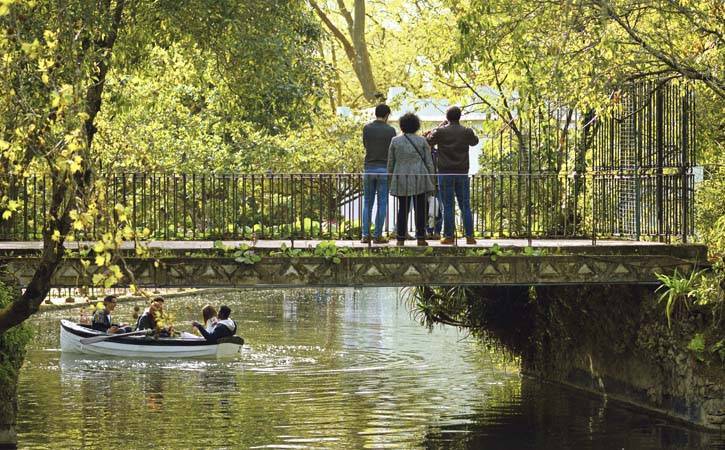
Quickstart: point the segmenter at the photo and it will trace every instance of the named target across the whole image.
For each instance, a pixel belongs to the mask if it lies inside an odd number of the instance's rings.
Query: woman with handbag
[[[425,138],[415,133],[421,128],[420,119],[413,113],[407,113],[398,118],[402,134],[392,139],[389,149],[387,171],[391,175],[390,186],[390,194],[398,198],[398,208],[396,222],[397,245],[403,247],[407,233],[407,219],[412,205],[414,209],[415,224],[417,244],[421,246],[427,246],[426,235],[426,218],[427,194],[436,190],[431,175],[434,171],[430,148]]]

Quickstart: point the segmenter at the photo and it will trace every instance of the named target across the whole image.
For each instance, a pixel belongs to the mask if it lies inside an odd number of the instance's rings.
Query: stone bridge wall
[[[236,262],[232,257],[190,257],[176,256],[153,258],[126,258],[126,263],[135,276],[137,286],[172,287],[317,287],[364,286],[463,285],[548,285],[622,283],[629,284],[656,284],[655,272],[690,271],[697,262],[678,255],[636,255],[592,254],[528,256],[522,254],[505,256],[428,255],[424,256],[372,256],[356,255],[343,257],[338,265],[319,257],[278,257],[264,256],[257,264],[249,265]],[[100,270],[97,266],[82,267],[80,258],[67,257],[54,275],[52,283],[54,287],[92,286],[92,276]],[[38,258],[33,256],[0,258],[0,265],[5,264],[24,286],[28,283],[38,263]],[[127,285],[130,280],[126,279],[122,284]]]

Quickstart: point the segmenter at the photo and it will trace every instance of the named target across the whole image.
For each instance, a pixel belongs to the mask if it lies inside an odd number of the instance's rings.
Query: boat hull
[[[137,358],[217,358],[234,357],[240,353],[242,346],[238,343],[229,343],[213,344],[206,342],[203,338],[193,339],[167,338],[155,338],[144,336],[133,336],[113,338],[90,344],[82,344],[80,339],[102,335],[101,333],[66,320],[61,320],[60,334],[61,352],[89,355]]]

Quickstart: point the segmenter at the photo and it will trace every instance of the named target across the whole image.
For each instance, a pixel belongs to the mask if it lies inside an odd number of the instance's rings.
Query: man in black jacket
[[[131,328],[126,324],[121,324],[121,325],[112,323],[112,319],[111,314],[115,308],[117,300],[116,295],[109,295],[104,298],[103,304],[103,308],[99,308],[94,312],[91,325],[94,330],[105,332],[108,334],[114,334],[130,332]]]
[[[237,327],[235,322],[230,319],[231,310],[228,306],[224,305],[220,307],[217,318],[218,320],[211,333],[206,330],[203,325],[195,321],[192,322],[192,326],[196,327],[202,335],[208,342],[215,343],[222,338],[232,336],[236,334]]]
[[[461,213],[467,244],[475,244],[476,240],[473,236],[473,222],[470,204],[470,182],[468,177],[469,165],[469,147],[478,144],[479,140],[474,131],[460,124],[461,110],[458,106],[453,106],[446,111],[447,121],[439,127],[431,131],[428,136],[428,141],[431,147],[437,146],[438,154],[439,187],[443,206],[444,231],[441,244],[449,245],[453,244],[455,223],[454,214],[454,195],[458,203]]]

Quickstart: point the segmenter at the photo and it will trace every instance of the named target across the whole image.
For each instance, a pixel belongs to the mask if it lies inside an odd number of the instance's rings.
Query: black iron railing
[[[363,174],[168,174],[118,173],[103,177],[100,210],[112,211],[116,205],[126,206],[129,225],[138,231],[148,230],[150,238],[168,240],[245,239],[356,239],[360,237],[363,202]],[[578,238],[635,237],[662,240],[679,239],[692,232],[683,225],[693,220],[692,188],[683,189],[683,178],[681,173],[624,175],[539,172],[528,174],[511,172],[477,174],[470,176],[471,200],[475,234],[482,237],[541,238]],[[2,240],[41,240],[50,192],[49,178],[30,176],[19,183],[17,196],[20,206],[10,220],[4,221],[0,230]],[[390,196],[385,232],[392,233],[398,204],[396,198]],[[99,215],[92,227],[91,235],[100,235],[116,225]],[[687,186],[693,186],[692,174],[687,174]],[[432,226],[436,211],[429,211]]]
[[[600,115],[594,110],[580,111],[550,102],[518,116],[502,127],[500,120],[487,123],[488,134],[482,133],[480,163],[486,172],[470,176],[471,200],[476,235],[487,237],[537,238],[617,238],[685,241],[694,234],[694,167],[696,163],[694,96],[688,85],[664,80],[650,80],[623,86],[612,99],[609,112]],[[361,236],[363,174],[221,174],[115,173],[102,175],[99,210],[112,211],[117,204],[128,208],[129,226],[140,231],[147,229],[150,238],[176,240],[225,239],[350,239]],[[33,176],[0,184],[12,192],[0,192],[0,196],[21,204],[9,220],[0,220],[0,240],[40,240],[50,195],[49,179]],[[98,215],[90,235],[106,232],[119,225]],[[392,197],[384,231],[393,231],[397,200]]]

